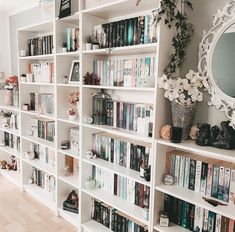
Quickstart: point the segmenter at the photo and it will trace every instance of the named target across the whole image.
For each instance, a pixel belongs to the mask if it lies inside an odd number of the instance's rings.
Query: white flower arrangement
[[[175,79],[168,79],[166,75],[165,74],[161,77],[160,77],[158,81],[159,87],[160,88],[164,89],[165,91],[164,97],[169,99],[170,101],[174,101],[182,105],[188,106],[196,102],[201,102],[203,99],[203,90],[209,88],[209,84],[208,83],[207,78],[201,76],[200,73],[190,70],[186,77],[184,78],[179,77]]]

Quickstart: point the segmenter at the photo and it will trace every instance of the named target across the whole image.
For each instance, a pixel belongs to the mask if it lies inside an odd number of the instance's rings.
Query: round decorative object
[[[24,155],[27,160],[33,160],[35,157],[34,152],[33,152],[27,151],[29,152],[24,152]]]
[[[93,153],[92,151],[87,151],[86,154],[86,158],[91,159],[92,159],[94,154]]]
[[[96,184],[95,180],[94,180],[90,178],[89,179],[85,181],[85,189],[90,190],[94,189]]]
[[[163,179],[164,184],[167,185],[173,185],[174,183],[174,177],[172,175],[166,174]]]
[[[160,136],[162,139],[169,140],[171,139],[171,130],[172,126],[168,125],[164,125],[161,129],[160,132]]]
[[[94,118],[92,116],[89,116],[85,117],[85,122],[89,124],[92,124],[94,122]]]
[[[196,140],[197,139],[197,135],[199,130],[198,125],[193,125],[190,130],[190,132],[189,136],[192,140]]]
[[[29,178],[28,180],[28,184],[33,184],[34,183],[33,178]]]

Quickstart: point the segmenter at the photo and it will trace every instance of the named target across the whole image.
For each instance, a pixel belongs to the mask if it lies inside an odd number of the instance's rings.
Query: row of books
[[[49,148],[35,143],[31,143],[31,151],[33,151],[35,159],[38,159],[41,163],[49,165],[53,167],[55,167],[55,154],[54,150]]]
[[[164,211],[168,212],[168,215],[171,222],[187,229],[191,231],[203,231],[222,232],[220,231],[227,232],[234,232],[234,220],[225,217],[215,213],[199,207],[191,204],[182,200],[175,198],[169,195],[164,195]]]
[[[149,208],[150,193],[150,189],[149,187],[142,184],[136,182],[125,177],[120,176],[116,174],[112,174],[111,172],[95,166],[93,166],[92,169],[92,176],[93,178],[96,182],[96,186],[101,189],[105,191],[113,194],[125,200],[142,208]]]
[[[19,129],[19,123],[20,123],[19,119],[19,115],[14,113],[11,113],[10,115],[7,113],[9,115],[5,116],[4,117],[4,113],[1,117],[0,115],[0,127],[7,128],[15,129],[15,130]]]
[[[153,42],[157,42],[156,24],[153,22],[154,18],[149,15],[141,16],[114,22],[112,22],[100,25],[94,27],[94,35],[96,40],[100,45],[101,48],[107,48],[127,46],[143,44],[147,44]]]
[[[140,166],[143,161],[144,167],[148,167],[150,164],[149,160],[152,152],[150,144],[142,145],[138,145],[131,142],[122,138],[103,132],[103,133],[92,134],[93,145],[92,150],[95,155],[99,158],[118,165],[140,172]]]
[[[33,75],[32,78],[31,82],[35,82],[40,83],[38,82],[47,83],[53,83],[54,81],[54,63],[52,62],[43,62],[41,63],[30,63],[28,69],[29,73]]]
[[[148,229],[146,225],[142,225],[119,211],[100,201],[96,199],[92,199],[92,219],[108,228],[115,232],[148,232]]]
[[[54,115],[54,94],[50,93],[30,93],[30,110],[34,111],[39,112],[42,114],[49,115]]]
[[[55,136],[55,121],[48,120],[44,119],[31,118],[30,120],[31,122],[31,126],[33,134],[33,136],[43,139],[53,142],[54,142]]]
[[[175,183],[180,186],[193,190],[196,192],[213,197],[226,202],[229,202],[234,205],[235,203],[235,165],[233,164],[220,161],[213,159],[206,159],[195,154],[176,153],[176,155],[173,151],[170,155],[168,163],[170,164],[170,172],[175,178]]]
[[[52,199],[55,201],[55,197],[56,183],[55,177],[48,174],[34,167],[33,168],[32,172],[32,176],[33,184],[34,184],[42,188],[51,194]]]
[[[53,41],[53,35],[48,35],[50,36],[44,36],[31,39],[28,40],[28,55],[30,56],[43,55],[52,54],[53,48],[54,48]]]
[[[67,28],[66,34],[67,42],[67,51],[70,52],[76,51],[79,50],[79,28]]]
[[[152,137],[153,129],[153,114],[154,114],[152,105],[144,104],[131,103],[118,101],[108,100],[106,103],[106,124],[109,126],[135,131],[138,133],[136,134],[146,137]]]
[[[144,57],[146,58],[140,57],[142,58],[124,58],[105,60],[97,60],[93,61],[93,72],[100,81],[100,85],[105,86],[112,86],[133,87],[143,87],[151,85],[153,88],[156,74],[155,61],[155,57]]]
[[[1,131],[0,133],[1,145],[2,146],[6,146],[14,149],[15,151],[20,152],[20,137],[17,136],[10,133]]]

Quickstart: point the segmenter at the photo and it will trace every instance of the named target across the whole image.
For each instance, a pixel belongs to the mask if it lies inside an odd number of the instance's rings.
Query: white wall
[[[10,45],[9,26],[9,17],[7,13],[1,12],[0,13],[0,72],[5,72],[5,77],[11,75],[11,67],[10,50]]]

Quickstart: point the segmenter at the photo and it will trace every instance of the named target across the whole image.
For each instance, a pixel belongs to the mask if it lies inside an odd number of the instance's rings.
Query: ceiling
[[[33,7],[37,6],[39,2],[39,0],[0,0],[0,12],[4,12],[10,15],[15,14]]]

